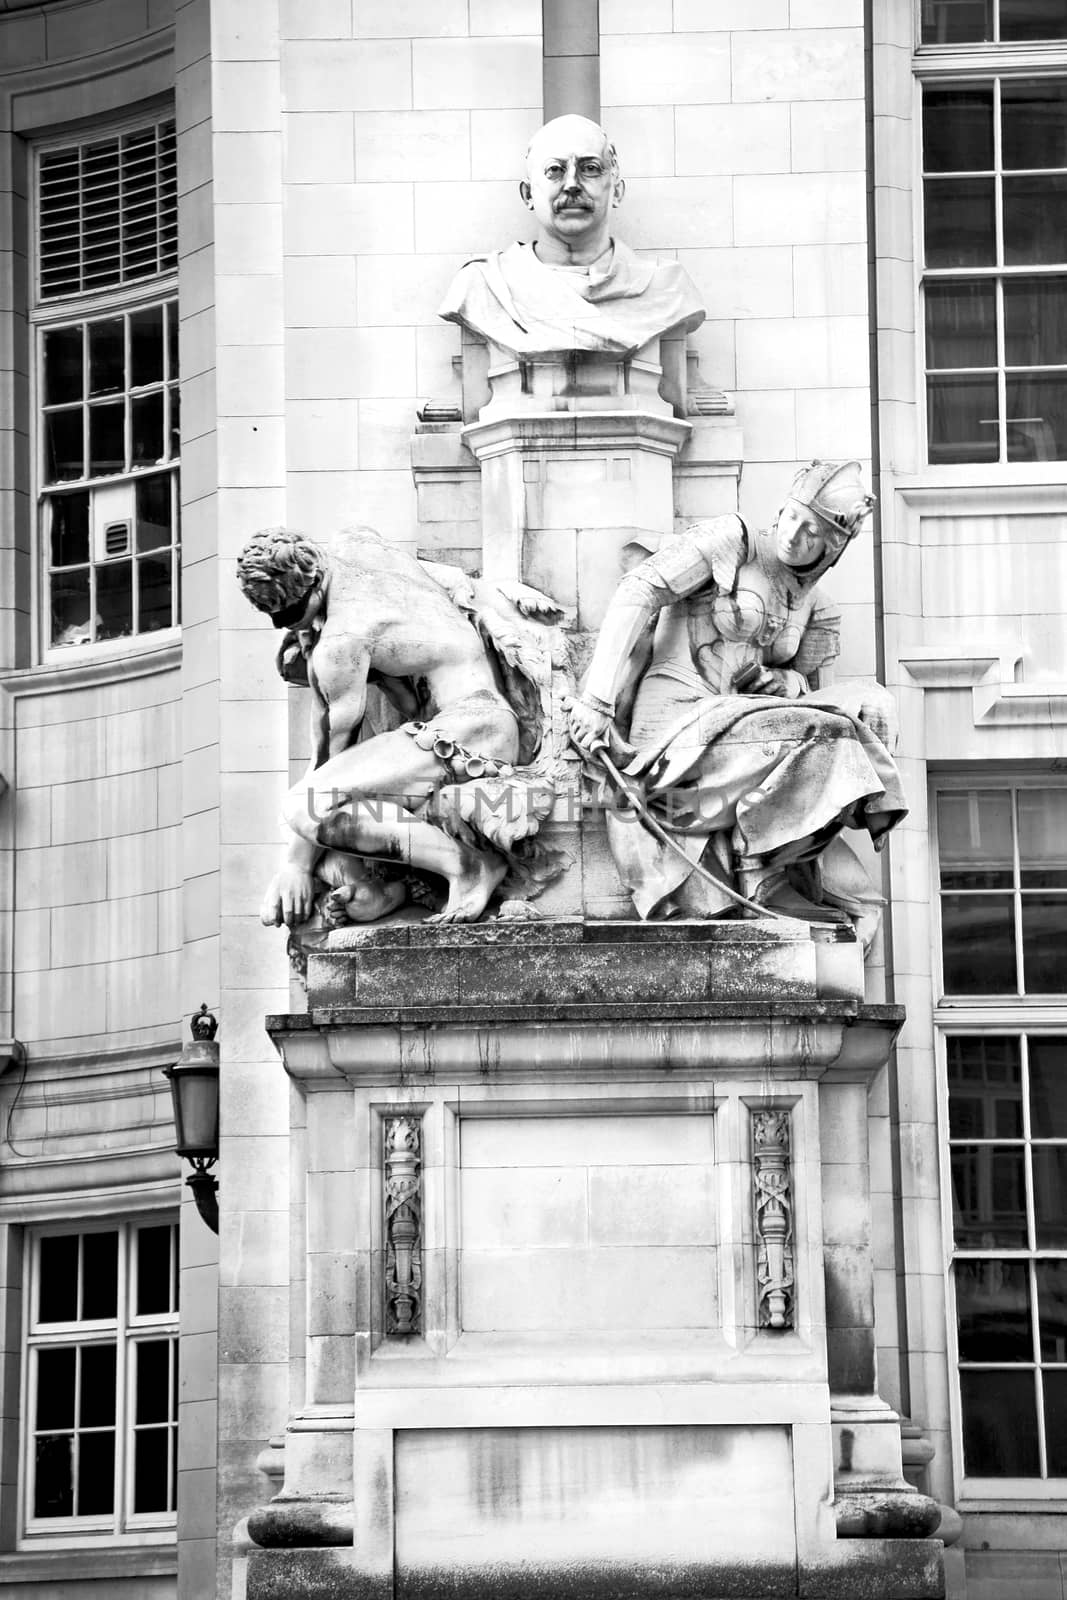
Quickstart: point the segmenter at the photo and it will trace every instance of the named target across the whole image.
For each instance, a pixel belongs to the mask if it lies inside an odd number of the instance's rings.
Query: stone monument
[[[634,259],[607,229],[622,177],[602,129],[568,116],[531,141],[522,195],[539,222],[536,242],[465,266],[444,308],[463,322],[463,416],[440,417],[412,443],[416,481],[477,489],[484,533],[477,578],[455,566],[406,555],[368,530],[258,535],[240,559],[244,591],[284,633],[279,668],[309,690],[311,764],[285,805],[292,841],[263,913],[291,927],[305,981],[292,1013],[267,1019],[293,1084],[295,1230],[293,1406],[281,1454],[281,1488],[238,1528],[246,1599],[457,1596],[870,1597],[923,1600],[941,1593],[940,1509],[903,1480],[899,1419],[877,1395],[866,1099],[903,1019],[899,1008],[865,1002],[862,942],[877,898],[840,838],[847,827],[878,837],[903,813],[885,692],[831,684],[837,617],[820,581],[858,532],[870,505],[854,463],[815,463],[797,476],[770,533],[750,533],[736,516],[737,428],[693,404],[684,339],[701,314],[682,275]],[[701,471],[686,479],[686,455],[704,418]],[[591,782],[616,808],[613,821],[587,805]]]

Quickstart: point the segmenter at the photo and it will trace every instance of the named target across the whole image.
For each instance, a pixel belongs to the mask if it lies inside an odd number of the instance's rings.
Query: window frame
[[[169,1209],[128,1215],[101,1215],[25,1225],[25,1281],[22,1299],[17,1549],[24,1552],[46,1549],[129,1548],[175,1542],[177,1525],[177,1469],[168,1455],[168,1480],[176,1508],[172,1511],[136,1513],[133,1509],[133,1439],[136,1431],[133,1346],[151,1339],[170,1341],[169,1372],[174,1405],[166,1425],[176,1436],[178,1423],[176,1367],[179,1359],[180,1316],[177,1294],[179,1271],[180,1217]],[[102,1345],[113,1340],[116,1346],[115,1495],[112,1513],[40,1519],[32,1514],[38,1352],[43,1349]],[[44,1238],[107,1232],[118,1233],[116,1317],[56,1322],[37,1327],[35,1317],[41,1270],[41,1242]],[[171,1228],[171,1311],[138,1316],[133,1308],[136,1283],[136,1236],[139,1229],[164,1226]]]
[[[998,79],[1046,77],[1067,80],[1067,39],[1024,43],[983,41],[970,43],[921,44],[921,2],[914,2],[912,214],[913,259],[914,351],[919,471],[947,482],[958,481],[992,483],[1062,481],[1066,460],[966,462],[933,462],[930,458],[925,313],[925,242],[924,159],[922,129],[923,90],[927,86],[950,88]],[[999,284],[1005,276],[1041,275],[1031,266],[1004,267],[995,265],[986,269],[932,268],[932,281],[956,277],[974,281],[991,279],[997,286],[998,301],[1002,296]],[[997,367],[986,370],[996,377],[999,411],[1004,400],[1005,372],[1002,323],[997,332]],[[995,154],[999,162],[999,119],[994,128]],[[1048,268],[1048,276],[1067,272],[1066,268]],[[997,227],[1002,226],[997,202]]]
[[[181,527],[181,446],[174,458],[100,477],[88,477],[57,485],[47,484],[45,465],[43,338],[49,330],[75,323],[121,317],[171,302],[178,311],[178,269],[102,289],[41,299],[41,256],[39,230],[41,193],[40,174],[42,159],[54,150],[120,135],[175,118],[173,105],[159,104],[118,118],[109,118],[65,134],[47,134],[33,140],[29,163],[29,218],[30,280],[28,318],[30,345],[29,375],[32,544],[35,553],[31,565],[31,632],[33,660],[44,666],[83,666],[137,653],[157,651],[180,641]],[[51,506],[55,499],[70,492],[130,483],[165,474],[171,482],[172,532],[172,612],[180,619],[163,628],[106,639],[62,645],[51,643],[50,582]],[[162,390],[175,381],[180,399],[180,372],[163,376]],[[89,571],[100,565],[92,551],[90,534]],[[164,400],[164,428],[170,407]],[[84,393],[81,404],[88,408],[90,398]]]
[[[1048,770],[977,766],[953,771],[933,770],[929,774],[930,896],[935,1000],[933,1013],[946,1321],[946,1349],[950,1430],[957,1503],[961,1510],[1047,1510],[1067,1502],[1067,1476],[1014,1478],[968,1475],[965,1469],[955,1262],[983,1257],[1027,1261],[1067,1256],[1067,1251],[1001,1247],[983,1251],[956,1247],[953,1207],[947,1042],[950,1037],[1067,1037],[1067,996],[945,996],[943,986],[940,869],[940,843],[937,826],[937,798],[940,793],[1005,788],[1015,791],[1023,788],[1060,789],[1067,800],[1067,783],[1060,773]],[[1028,1133],[1021,1140],[1029,1152],[1034,1144]],[[1027,1202],[1029,1218],[1033,1203],[1031,1194]],[[975,1363],[978,1368],[999,1363]]]

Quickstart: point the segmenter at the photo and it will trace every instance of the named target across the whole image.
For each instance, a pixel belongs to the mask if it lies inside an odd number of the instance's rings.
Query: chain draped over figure
[[[839,652],[840,618],[818,583],[856,536],[874,501],[862,489],[858,463],[814,462],[796,475],[773,529],[752,534],[735,514],[691,525],[622,579],[605,615],[584,685],[570,712],[571,739],[588,758],[605,747],[643,789],[644,802],[681,850],[672,849],[642,826],[632,810],[610,810],[607,827],[615,862],[641,916],[714,916],[735,903],[706,873],[760,907],[810,919],[847,915],[867,945],[877,928],[881,901],[857,856],[839,835],[844,828],[865,829],[878,846],[907,811],[894,760],[895,710],[889,693],[875,682],[823,689],[819,677]]]
[[[296,928],[319,909],[327,925],[374,921],[398,909],[412,890],[425,899],[431,891],[413,875],[427,872],[447,881],[447,899],[434,921],[477,921],[497,890],[528,897],[563,870],[561,858],[534,839],[553,798],[553,754],[543,736],[549,719],[553,658],[550,627],[561,614],[548,597],[522,584],[499,586],[471,579],[458,568],[417,560],[370,529],[356,526],[321,544],[283,528],[263,530],[251,538],[238,559],[238,579],[247,598],[285,632],[277,661],[282,677],[311,689],[311,756],[307,772],[288,794],[283,813],[292,836],[285,863],[270,885],[261,915],[264,923]],[[378,731],[368,710],[372,697],[385,714]]]

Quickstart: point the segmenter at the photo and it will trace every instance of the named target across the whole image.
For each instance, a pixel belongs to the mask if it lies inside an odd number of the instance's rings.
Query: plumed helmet
[[[859,532],[864,520],[874,506],[874,497],[864,490],[858,461],[837,462],[813,460],[795,476],[789,491],[790,497],[807,507],[817,518],[829,541],[838,551]]]

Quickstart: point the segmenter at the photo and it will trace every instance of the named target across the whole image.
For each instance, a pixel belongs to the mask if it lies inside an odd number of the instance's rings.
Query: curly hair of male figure
[[[251,537],[238,557],[237,576],[242,591],[256,608],[272,613],[280,611],[300,598],[325,571],[325,558],[321,549],[303,534],[281,527],[262,529]]]

